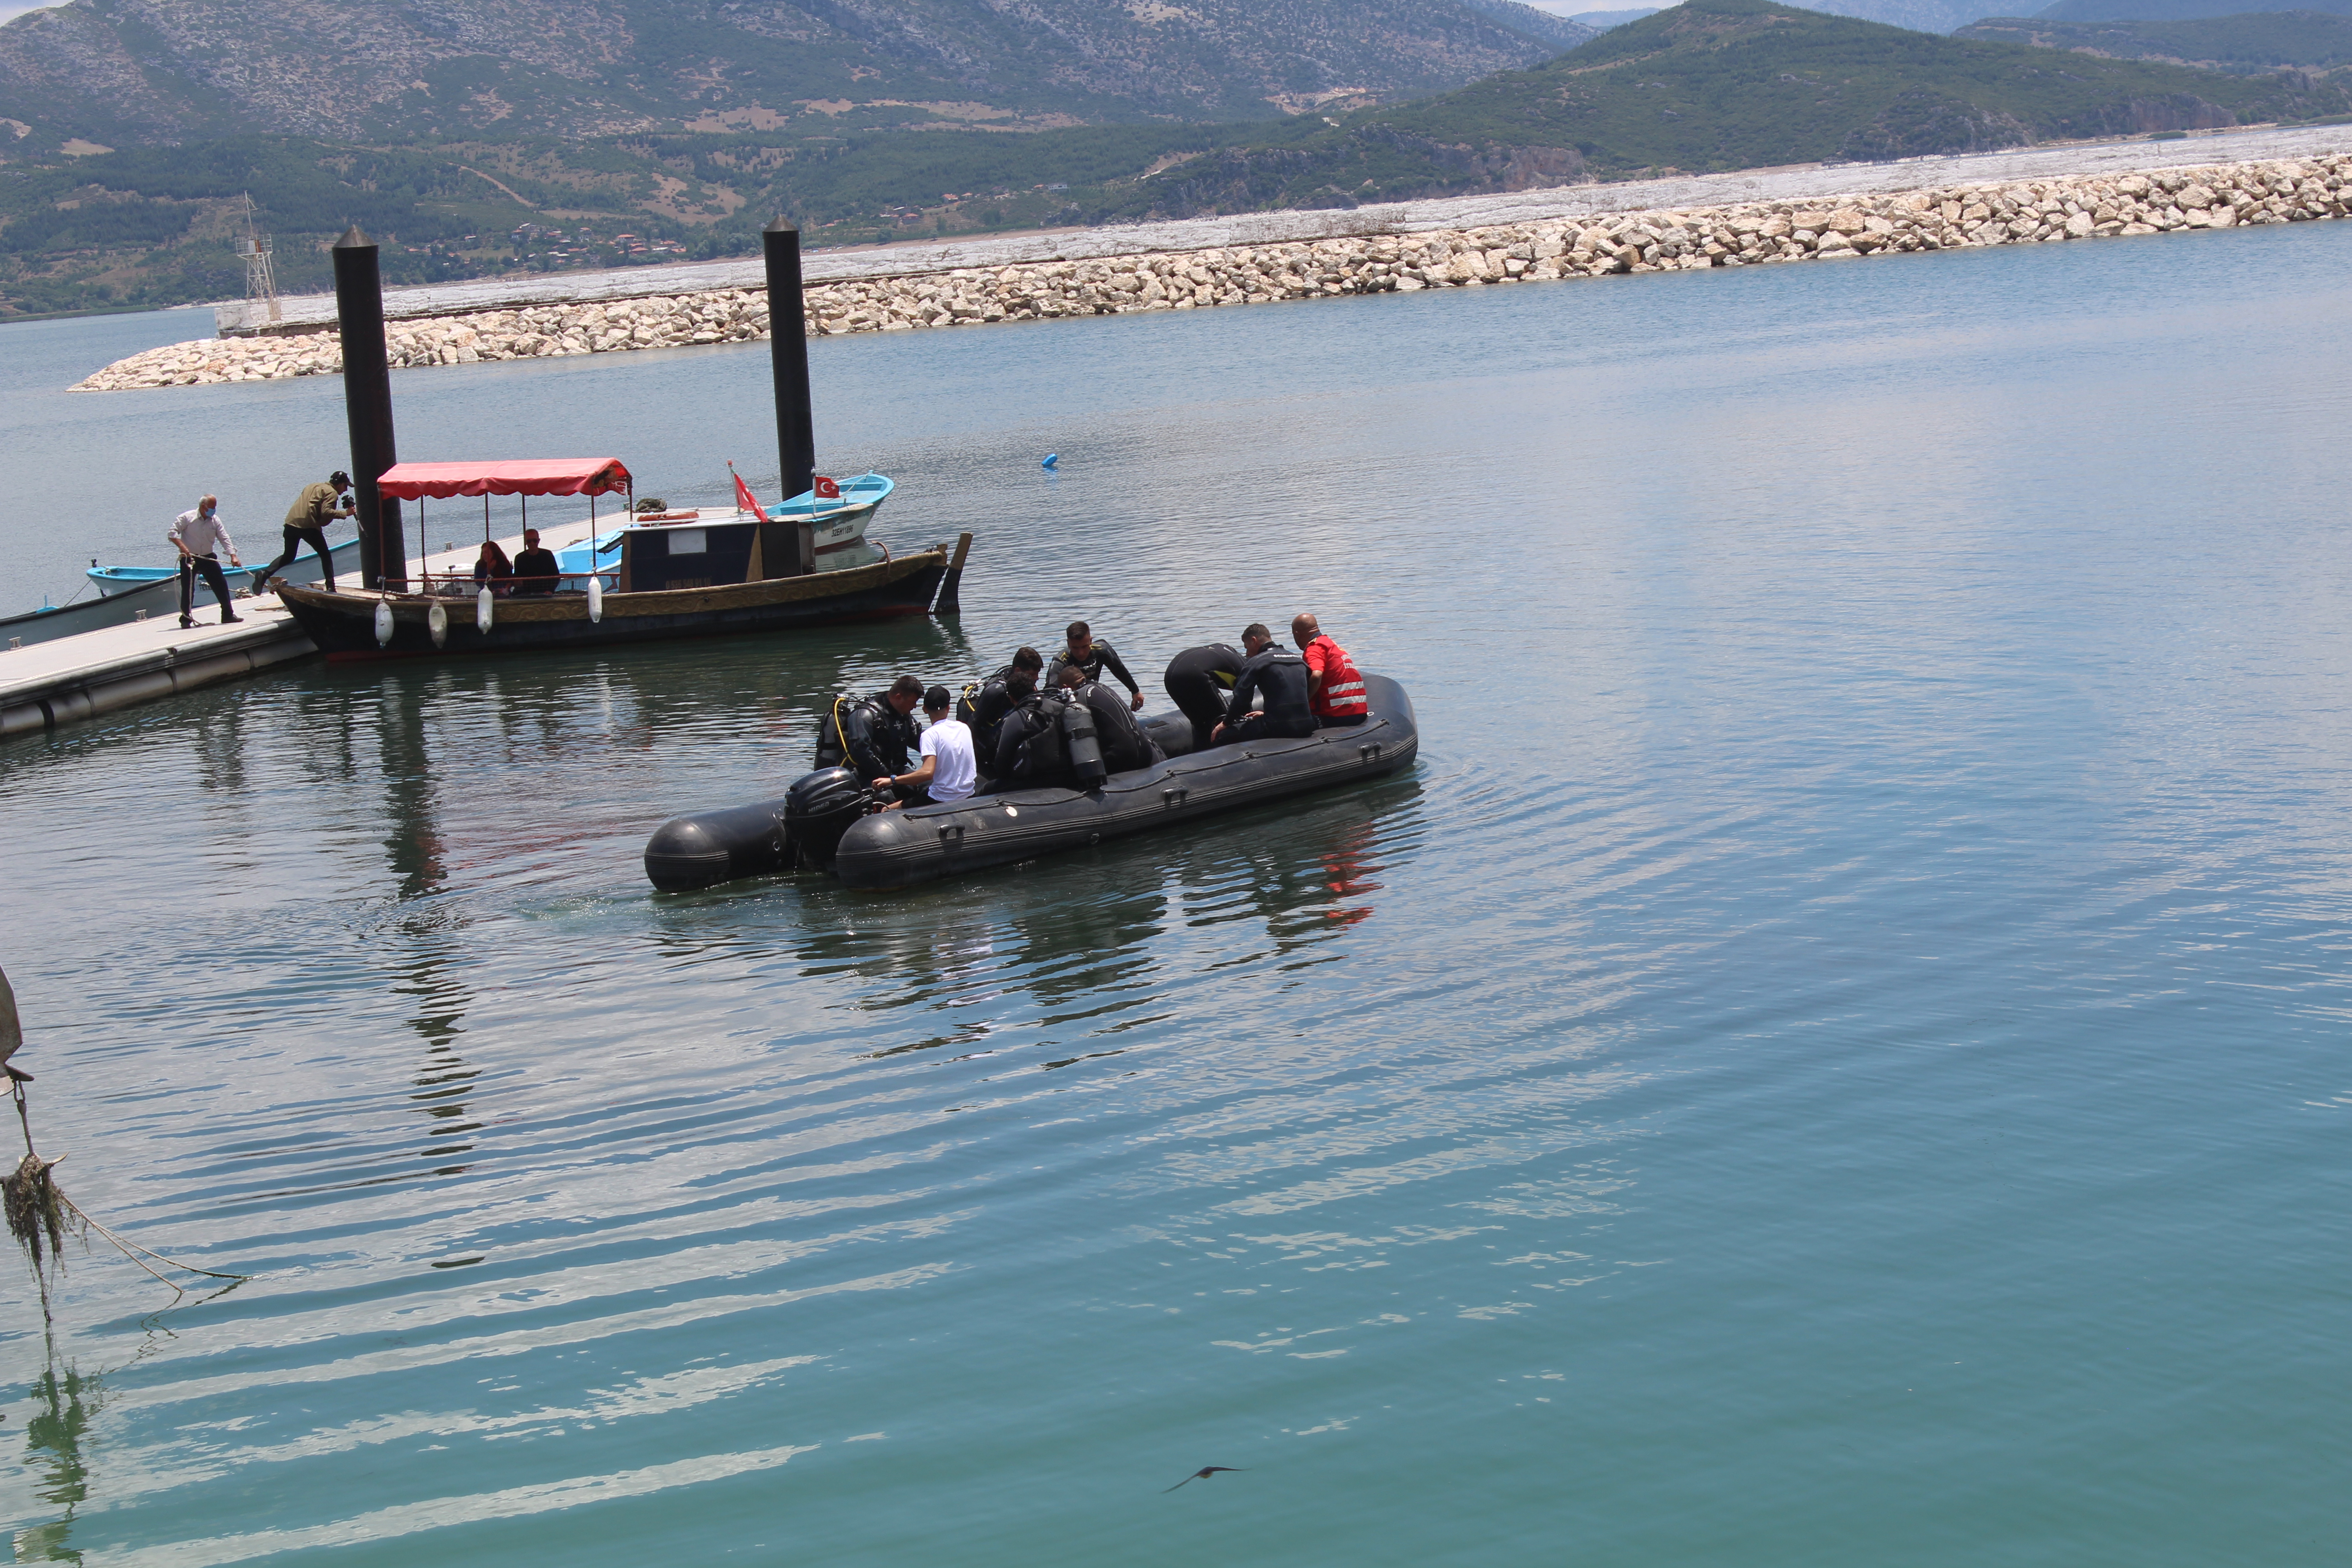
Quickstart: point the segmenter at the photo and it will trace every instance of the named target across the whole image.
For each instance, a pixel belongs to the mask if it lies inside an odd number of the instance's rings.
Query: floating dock
[[[316,647],[274,595],[234,599],[240,623],[223,625],[209,588],[198,587],[194,628],[179,627],[175,594],[142,619],[19,647],[0,647],[0,739],[37,732],[295,662],[316,654]],[[431,553],[422,565],[434,574],[469,574],[478,545],[449,545]],[[550,521],[549,531],[562,530],[569,548],[572,530],[586,535],[586,519]],[[499,542],[510,556],[522,547],[519,534]],[[246,579],[249,567],[230,570],[233,584]],[[471,604],[455,600],[452,606],[470,614]],[[337,568],[356,578],[356,566]]]
[[[175,610],[125,624],[0,651],[0,738],[41,731],[311,657],[317,650],[277,600],[236,600],[242,619],[239,624],[219,625],[217,605],[207,603],[194,628],[181,628]]]

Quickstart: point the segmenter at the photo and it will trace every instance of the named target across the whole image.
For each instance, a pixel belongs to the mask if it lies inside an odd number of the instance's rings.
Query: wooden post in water
[[[768,292],[774,403],[780,448],[782,500],[790,500],[813,487],[815,457],[806,342],[800,231],[781,216],[762,230],[763,256]],[[801,572],[814,571],[814,509],[810,522],[801,524]]]
[[[404,590],[406,584],[404,541],[398,500],[384,503],[376,487],[379,477],[397,463],[390,394],[378,247],[354,224],[331,248],[359,539],[361,576],[363,588]]]

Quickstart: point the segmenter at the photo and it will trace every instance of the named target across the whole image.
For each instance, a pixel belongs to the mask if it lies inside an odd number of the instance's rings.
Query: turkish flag
[[[824,476],[814,476],[813,481],[813,493],[815,498],[839,500],[841,493],[837,481]]]
[[[733,475],[739,509],[752,514],[763,521],[769,521],[764,511],[759,505],[740,475]]]

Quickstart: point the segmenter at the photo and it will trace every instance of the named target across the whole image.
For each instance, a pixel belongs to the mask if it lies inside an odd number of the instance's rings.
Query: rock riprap
[[[2352,155],[2148,171],[2117,176],[1958,186],[1821,202],[1785,201],[1626,213],[1475,228],[1392,234],[824,282],[806,289],[807,332],[813,336],[1278,301],[1328,296],[1777,263],[2330,219],[2352,214]],[[768,334],[767,300],[757,289],[731,289],[609,302],[555,305],[391,322],[386,332],[390,363],[399,369],[750,341]],[[102,391],[268,380],[341,372],[338,340],[331,331],[284,336],[204,340],[151,350],[104,368],[72,390]]]

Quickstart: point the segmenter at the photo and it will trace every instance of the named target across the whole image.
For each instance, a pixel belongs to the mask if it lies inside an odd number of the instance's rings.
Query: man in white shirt
[[[191,629],[195,624],[193,616],[194,584],[200,573],[221,607],[223,624],[236,623],[243,618],[233,613],[229,590],[217,559],[217,551],[226,550],[233,566],[242,567],[235,547],[217,514],[217,497],[205,494],[195,508],[180,514],[166,537],[179,552],[180,626]]]
[[[971,732],[966,724],[950,716],[951,697],[943,686],[932,685],[923,696],[928,725],[919,741],[920,765],[910,773],[874,779],[877,791],[897,791],[903,797],[895,805],[942,804],[965,799],[972,794],[976,781],[976,758]]]

